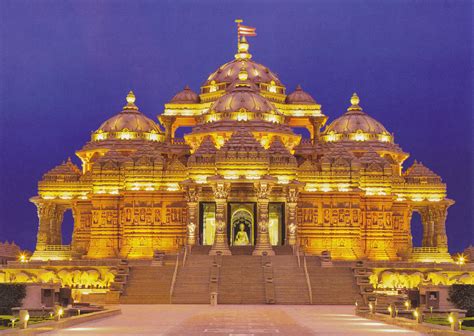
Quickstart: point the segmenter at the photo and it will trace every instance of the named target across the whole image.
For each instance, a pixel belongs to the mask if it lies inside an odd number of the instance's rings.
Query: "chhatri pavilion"
[[[253,60],[246,37],[240,37],[234,58],[209,75],[197,93],[187,86],[167,103],[156,121],[139,110],[139,101],[130,90],[123,110],[98,125],[91,138],[76,154],[83,164],[79,167],[69,160],[48,171],[38,183],[38,195],[30,198],[37,208],[39,220],[36,248],[31,260],[108,259],[151,259],[156,251],[175,252],[186,246],[209,246],[209,255],[231,255],[233,247],[246,246],[255,255],[273,255],[278,246],[289,246],[305,253],[319,255],[327,250],[335,260],[450,261],[445,225],[448,207],[454,202],[446,197],[446,186],[439,176],[418,161],[405,170],[402,163],[410,156],[396,144],[394,135],[363,109],[363,102],[356,93],[347,98],[349,107],[339,116],[326,116],[317,100],[299,86],[291,93],[273,71]],[[63,245],[61,231],[64,212],[72,210],[74,225],[71,245]],[[423,227],[422,246],[413,247],[411,231],[412,212],[420,213]],[[176,138],[176,130],[181,127],[192,128],[183,138]],[[294,128],[306,128],[311,136],[307,139],[296,133]]]

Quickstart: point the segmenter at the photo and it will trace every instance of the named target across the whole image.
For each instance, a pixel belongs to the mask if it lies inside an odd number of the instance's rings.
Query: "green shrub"
[[[454,304],[456,308],[461,309],[467,310],[466,316],[474,316],[474,285],[452,285],[449,290],[449,296],[448,300]]]
[[[0,284],[0,314],[11,314],[11,309],[14,307],[20,307],[22,302],[26,295],[26,285],[22,284]]]

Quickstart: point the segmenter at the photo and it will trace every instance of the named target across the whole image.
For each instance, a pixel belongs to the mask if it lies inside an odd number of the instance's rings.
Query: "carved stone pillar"
[[[326,117],[309,117],[312,130],[310,130],[311,136],[311,140],[315,143],[319,140],[320,136],[320,130],[326,120]]]
[[[455,202],[451,200],[445,200],[442,204],[436,205],[433,210],[434,218],[434,225],[433,240],[434,246],[436,246],[440,252],[448,252],[448,245],[445,222],[446,224],[446,221],[448,208]]]
[[[199,195],[200,191],[198,187],[193,184],[189,183],[184,187],[185,191],[185,196],[187,201],[188,217],[187,229],[186,244],[192,246],[196,244],[197,236],[197,232],[196,230],[198,226],[198,207]]]
[[[167,142],[171,142],[174,137],[174,132],[173,125],[176,119],[176,117],[172,116],[161,116],[160,119],[161,122],[165,128],[165,141]]]
[[[227,231],[226,222],[226,218],[227,198],[230,191],[230,184],[222,181],[217,181],[213,186],[214,195],[216,204],[216,230],[214,242],[212,247],[208,255],[214,255],[218,254],[225,255],[232,255],[228,245],[227,238],[226,229]]]
[[[44,251],[47,245],[62,245],[61,227],[64,213],[66,209],[64,206],[51,202],[46,202],[39,200],[34,200],[33,202],[37,207],[37,213],[39,221],[37,237],[36,251]]]
[[[296,245],[297,241],[297,204],[299,193],[298,188],[289,186],[287,190],[287,205],[286,203],[287,209],[287,244],[292,246]]]
[[[269,233],[269,197],[271,189],[271,183],[267,181],[263,180],[255,183],[254,185],[257,196],[257,239],[255,248],[252,255],[275,255],[270,242]]]
[[[422,243],[422,247],[434,247],[434,215],[433,210],[434,210],[431,206],[427,206],[420,209],[420,213],[422,221],[423,231]]]
[[[418,211],[420,212],[423,225],[423,234],[422,247],[437,247],[440,252],[448,252],[448,245],[445,225],[448,207],[455,203],[451,200],[445,200],[435,204],[431,204],[423,207]]]

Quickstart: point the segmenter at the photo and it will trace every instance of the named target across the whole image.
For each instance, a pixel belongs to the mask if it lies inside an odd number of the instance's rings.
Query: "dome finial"
[[[359,96],[358,97],[357,93],[353,93],[353,94],[350,100],[351,104],[351,105],[348,109],[348,111],[361,111],[362,109],[359,105],[360,101]]]
[[[245,36],[243,36],[239,39],[238,46],[238,52],[235,56],[236,59],[249,59],[253,56],[249,53],[248,54],[249,45]]]
[[[135,104],[136,98],[133,92],[134,91],[129,91],[129,92],[126,97],[127,105],[123,108],[126,109],[133,109],[137,110],[138,109],[136,105]]]

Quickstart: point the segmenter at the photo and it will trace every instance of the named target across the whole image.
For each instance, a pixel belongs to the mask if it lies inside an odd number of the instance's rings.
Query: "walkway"
[[[372,321],[355,316],[353,306],[310,306],[270,305],[220,305],[216,307],[205,305],[121,305],[122,314],[93,322],[86,323],[64,330],[48,333],[50,335],[177,335],[242,336],[285,335],[381,335],[421,335],[416,332],[405,330],[378,322]]]

